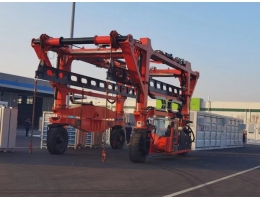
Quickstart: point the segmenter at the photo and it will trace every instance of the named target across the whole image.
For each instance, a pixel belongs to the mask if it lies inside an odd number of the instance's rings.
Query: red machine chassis
[[[38,39],[32,39],[31,44],[35,51],[40,61],[36,76],[41,79],[49,80],[54,90],[55,101],[53,110],[57,117],[50,118],[53,124],[62,124],[71,125],[83,131],[98,132],[102,132],[106,129],[119,125],[123,126],[124,108],[124,103],[127,97],[131,97],[136,98],[136,105],[133,113],[136,121],[135,130],[147,130],[147,119],[152,116],[156,115],[165,116],[172,118],[181,118],[178,122],[178,126],[183,126],[185,121],[189,120],[189,104],[199,76],[199,72],[192,71],[190,62],[171,57],[171,55],[161,51],[153,51],[151,44],[151,40],[147,38],[134,39],[132,35],[122,36],[115,31],[111,31],[110,36],[99,36],[80,38],[53,38],[43,33]],[[108,69],[108,77],[111,82],[103,81],[71,72],[71,65],[74,60],[78,60],[103,68]],[[90,103],[83,103],[75,107],[68,107],[66,104],[66,99],[69,93],[81,95],[83,100],[85,96],[103,98],[115,102],[115,112],[105,107],[96,106]],[[155,99],[158,98],[171,102],[166,105],[165,111],[158,111],[147,106],[148,96]],[[177,77],[180,83],[180,87],[173,86],[151,78],[153,77]],[[48,57],[48,51],[57,52],[57,61],[56,68],[53,67]],[[71,48],[71,45],[81,45],[94,44],[97,48],[87,48],[83,47],[76,49]],[[168,69],[162,69],[150,68],[152,63],[168,65]],[[173,112],[171,109],[173,102],[178,102],[179,106],[178,112]],[[85,90],[87,89],[101,91],[103,94]],[[70,88],[69,85],[79,87],[82,89]],[[150,152],[157,151],[150,147]]]

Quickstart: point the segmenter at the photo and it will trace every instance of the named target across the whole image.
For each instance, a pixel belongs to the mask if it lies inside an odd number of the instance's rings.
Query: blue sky
[[[121,35],[132,34],[134,38],[149,37],[152,42],[152,46],[154,50],[160,49],[191,62],[193,70],[201,73],[193,97],[199,97],[205,99],[210,95],[212,101],[233,101],[260,102],[260,86],[259,82],[260,72],[260,66],[259,62],[260,56],[260,3],[86,3],[76,2],[74,37],[91,37],[95,35],[108,35],[111,30],[117,30]],[[1,44],[0,48],[1,60],[0,72],[34,78],[34,73],[38,65],[38,60],[34,51],[30,44],[32,38],[38,38],[43,32],[53,37],[69,37],[70,29],[71,8],[72,3],[0,3],[0,32]],[[76,61],[73,65],[73,71],[98,78],[104,79],[106,71]],[[176,83],[176,81],[169,78],[164,78],[159,80],[169,83]],[[53,65],[56,60],[52,59]]]

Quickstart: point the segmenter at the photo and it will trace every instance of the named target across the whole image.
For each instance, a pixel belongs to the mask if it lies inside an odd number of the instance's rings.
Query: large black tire
[[[145,161],[148,154],[149,148],[149,140],[147,143],[146,138],[146,134],[141,131],[138,131],[134,133],[130,140],[129,149],[129,157],[132,162],[137,163],[142,163]]]
[[[111,130],[110,135],[110,146],[114,149],[122,149],[125,143],[125,131],[121,128],[117,128],[119,129],[115,129]]]
[[[47,147],[48,151],[52,154],[62,154],[67,150],[68,142],[68,135],[67,130],[63,127],[50,127],[47,133]]]

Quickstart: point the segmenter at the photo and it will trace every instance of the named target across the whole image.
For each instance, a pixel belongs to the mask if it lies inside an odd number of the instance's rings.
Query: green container
[[[190,110],[196,111],[200,111],[201,107],[201,98],[192,98],[190,104]],[[160,100],[156,100],[156,109],[162,109],[162,101]],[[178,104],[173,103],[172,105],[172,109],[175,110],[179,109],[178,108]]]
[[[190,104],[190,110],[196,111],[200,111],[201,107],[201,98],[192,98]]]

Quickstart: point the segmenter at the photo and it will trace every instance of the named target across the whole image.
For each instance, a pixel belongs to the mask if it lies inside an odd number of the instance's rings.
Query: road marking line
[[[186,193],[190,191],[195,190],[199,188],[203,188],[202,187],[210,185],[221,181],[224,180],[240,175],[256,169],[260,168],[260,165],[253,168],[250,168],[250,169],[239,172],[232,175],[227,176],[213,181],[208,182],[204,184],[203,184],[193,187],[177,192],[164,196],[165,197],[171,197],[176,196],[181,194]]]
[[[256,156],[260,156],[260,154],[248,153],[242,153],[228,152],[218,152],[220,153],[214,152],[210,152],[213,153],[219,154],[230,155],[240,155],[244,156],[245,155],[246,156],[247,155],[251,156],[249,155]]]

